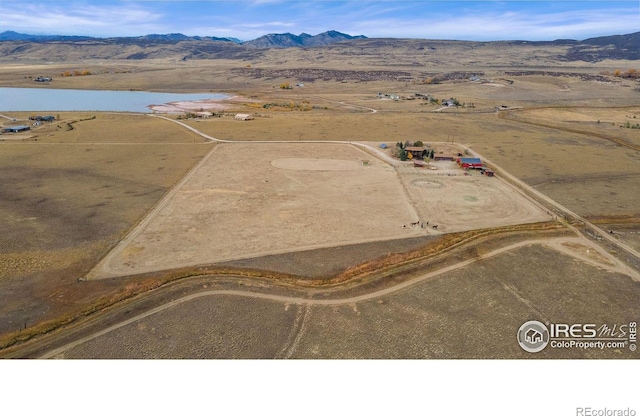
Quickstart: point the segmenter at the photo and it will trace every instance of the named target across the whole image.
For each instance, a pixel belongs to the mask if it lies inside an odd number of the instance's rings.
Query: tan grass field
[[[246,359],[268,358],[329,359],[440,359],[445,358],[468,359],[526,359],[532,356],[521,349],[514,340],[519,326],[530,319],[549,319],[553,322],[572,320],[600,323],[605,317],[625,322],[634,320],[639,287],[626,276],[608,272],[543,246],[533,245],[474,264],[372,299],[332,305],[306,305],[291,301],[254,298],[249,291],[243,295],[215,293],[222,287],[214,282],[203,283],[202,296],[162,308],[123,325],[60,349],[54,357],[71,359],[194,358],[223,359],[233,358]],[[638,354],[619,349],[609,350],[554,349],[549,347],[535,356],[547,359],[608,359],[637,358]]]
[[[210,150],[210,145],[189,143],[190,135],[183,131],[177,139],[188,143],[129,144],[105,144],[101,128],[87,133],[87,143],[76,143],[74,136],[71,143],[13,142],[0,143],[0,172],[2,179],[0,187],[0,259],[0,300],[2,316],[0,332],[5,334],[83,307],[115,289],[109,285],[96,285],[89,291],[77,286],[77,279],[83,277],[182,176]],[[148,118],[160,126],[170,123]],[[64,133],[56,133],[57,140],[62,140]],[[66,134],[76,134],[74,129]]]

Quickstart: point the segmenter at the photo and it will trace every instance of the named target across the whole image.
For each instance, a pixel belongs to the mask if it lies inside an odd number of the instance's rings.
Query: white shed
[[[252,120],[255,118],[252,115],[248,114],[240,114],[240,113],[235,115],[235,120],[245,121]]]

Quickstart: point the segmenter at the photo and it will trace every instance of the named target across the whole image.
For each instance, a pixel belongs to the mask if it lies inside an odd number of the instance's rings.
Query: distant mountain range
[[[504,51],[508,48],[524,48],[532,46],[554,47],[547,58],[561,62],[574,61],[597,62],[609,59],[618,60],[640,60],[640,32],[630,34],[599,37],[582,40],[560,39],[552,41],[532,41],[522,40],[486,42],[478,41],[432,40],[384,38],[368,38],[364,36],[353,36],[332,30],[314,36],[304,33],[296,35],[290,33],[265,35],[253,40],[243,41],[233,38],[190,36],[178,33],[168,34],[153,34],[136,37],[123,37],[103,38],[79,36],[32,35],[8,31],[0,33],[0,58],[17,59],[25,58],[43,60],[94,59],[150,59],[167,58],[187,60],[192,59],[256,59],[268,53],[270,49],[327,47],[344,49],[344,54],[352,45],[357,45],[360,55],[369,54],[378,56],[384,50],[404,51],[403,59],[414,56],[409,64],[419,66],[422,59],[416,53],[424,54],[454,46],[469,49],[490,47]],[[413,51],[413,45],[418,45]]]
[[[354,36],[349,35],[336,31],[332,30],[314,36],[304,33],[298,35],[294,35],[289,33],[281,34],[269,34],[244,43],[246,45],[259,48],[276,48],[299,47],[305,47],[326,46],[341,41],[357,39],[366,39],[364,35]]]
[[[269,34],[250,41],[244,42],[236,38],[226,37],[228,38],[211,37],[189,36],[180,33],[164,34],[153,34],[136,37],[125,37],[103,38],[80,36],[42,35],[34,35],[18,33],[14,31],[7,31],[0,33],[0,41],[23,41],[40,43],[53,42],[76,42],[99,41],[118,44],[134,44],[138,45],[154,43],[171,44],[187,41],[218,41],[235,43],[257,48],[279,48],[325,46],[341,41],[367,38],[363,36],[353,36],[332,30],[314,36],[304,33],[296,35],[290,33],[280,34]]]

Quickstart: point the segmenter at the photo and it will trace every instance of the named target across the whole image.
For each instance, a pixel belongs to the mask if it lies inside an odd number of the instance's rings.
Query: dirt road
[[[354,304],[382,297],[422,282],[470,265],[522,247],[534,245],[542,245],[599,268],[627,275],[636,281],[640,281],[640,273],[630,268],[608,253],[596,244],[584,238],[578,237],[570,238],[563,237],[559,238],[531,240],[519,242],[481,255],[422,275],[410,280],[379,290],[356,296],[318,299],[246,290],[207,290],[198,286],[193,288],[196,292],[173,300],[156,307],[104,329],[43,354],[40,358],[54,358],[73,348],[86,342],[100,337],[113,331],[136,322],[165,310],[195,299],[212,296],[235,296],[274,301],[286,304],[294,304],[310,306],[334,306]],[[576,246],[582,246],[595,251],[601,257],[586,256],[570,248]],[[538,313],[541,313],[535,306],[530,304],[527,300],[517,296],[519,300]],[[295,345],[295,339],[285,351],[284,357],[290,355]],[[300,318],[303,326],[308,317],[308,307]],[[294,331],[300,338],[301,331]]]
[[[582,223],[611,243],[640,260],[640,253],[628,245],[614,238],[606,232],[573,211],[565,207],[549,197],[536,190],[497,165],[492,161],[488,160],[486,157],[482,157],[478,153],[463,145],[461,145],[477,157],[481,157],[485,162],[495,167],[496,172],[509,179],[513,186],[526,194],[534,196],[543,205],[550,205],[565,215],[574,219]],[[575,228],[571,227],[578,233],[579,233]]]

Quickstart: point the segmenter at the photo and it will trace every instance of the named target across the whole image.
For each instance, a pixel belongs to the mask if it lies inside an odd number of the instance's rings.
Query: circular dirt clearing
[[[338,171],[355,170],[361,167],[359,162],[348,160],[325,159],[315,158],[284,158],[271,161],[271,165],[278,168],[294,170],[325,171]]]

